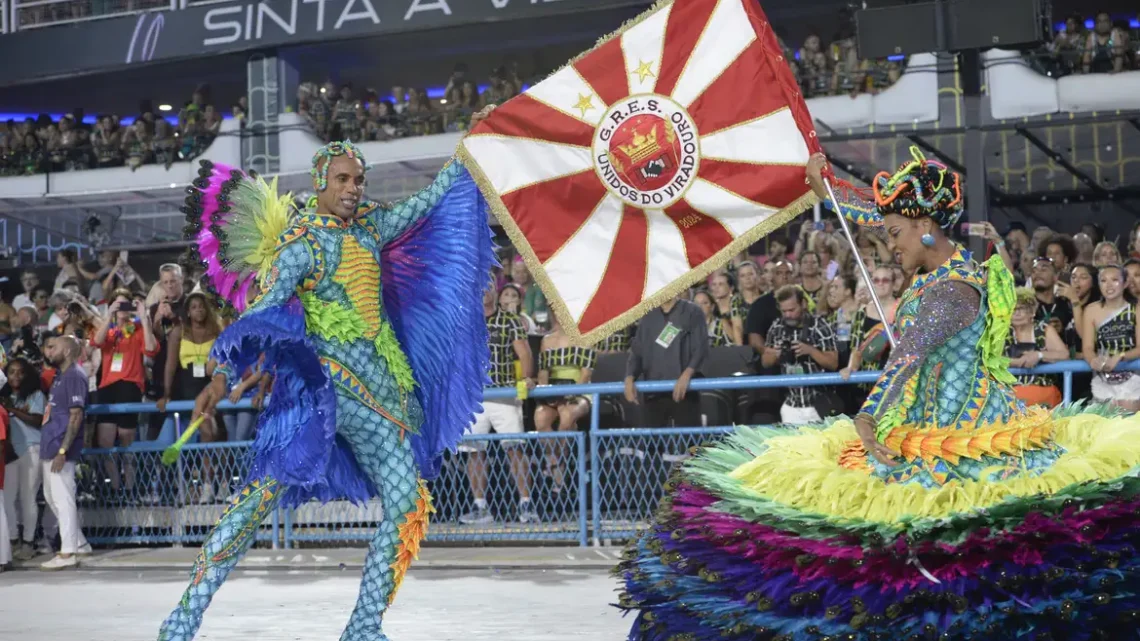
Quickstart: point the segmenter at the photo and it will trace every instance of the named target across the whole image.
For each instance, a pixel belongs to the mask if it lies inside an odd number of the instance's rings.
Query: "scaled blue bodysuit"
[[[486,371],[486,355],[480,353],[479,332],[465,317],[448,321],[445,310],[476,309],[493,260],[484,201],[464,167],[456,162],[445,167],[430,187],[391,207],[365,203],[353,221],[304,211],[278,242],[273,268],[264,276],[258,300],[218,338],[212,356],[229,378],[265,354],[265,369],[276,375],[270,402],[260,417],[248,483],[234,498],[202,547],[183,598],[162,626],[159,641],[188,641],[195,636],[211,599],[254,540],[260,522],[280,504],[290,507],[312,499],[363,501],[379,495],[384,516],[369,548],[357,603],[341,641],[382,641],[382,618],[425,532],[431,504],[423,479],[436,475],[443,450],[453,447],[464,429],[464,419],[477,411],[484,375],[458,380],[440,368],[448,359],[470,360],[466,372]],[[391,284],[380,268],[397,259],[383,253],[390,243],[403,244],[402,278],[417,280],[415,289],[437,300],[396,300],[381,286]],[[437,354],[440,325],[423,327],[428,319],[470,336],[448,336],[448,340],[470,340],[470,354]],[[423,318],[428,301],[436,319]],[[390,287],[407,295],[406,282]]]

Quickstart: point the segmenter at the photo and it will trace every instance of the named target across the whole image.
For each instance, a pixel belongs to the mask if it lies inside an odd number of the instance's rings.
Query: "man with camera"
[[[781,315],[770,327],[761,359],[765,368],[779,366],[784,375],[797,375],[836,371],[838,364],[838,351],[833,330],[827,321],[808,312],[806,296],[801,288],[791,285],[780,288],[775,295]],[[834,413],[836,397],[832,389],[815,386],[786,388],[786,397],[780,412],[782,422],[791,425],[802,425],[818,421]]]
[[[170,263],[160,266],[159,285],[161,289],[160,301],[149,308],[148,315],[157,344],[157,352],[153,359],[149,388],[146,393],[149,399],[156,400],[165,397],[169,391],[165,389],[164,377],[168,355],[168,337],[175,327],[181,324],[185,302],[183,276],[181,266]],[[159,437],[166,416],[161,413],[155,413],[148,416],[147,440],[153,440]]]

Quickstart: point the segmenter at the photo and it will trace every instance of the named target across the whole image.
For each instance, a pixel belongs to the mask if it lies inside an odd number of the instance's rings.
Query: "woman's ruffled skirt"
[[[811,641],[842,640],[1137,639],[1140,626],[1140,480],[1132,476],[1140,458],[1140,418],[1121,418],[1102,408],[1057,410],[1050,419],[1050,439],[1066,451],[1047,468],[1024,474],[987,473],[982,481],[953,481],[941,486],[887,482],[865,471],[839,466],[857,435],[849,420],[794,431],[744,427],[723,442],[699,450],[670,480],[654,526],[628,547],[618,570],[626,585],[619,606],[636,615],[629,638],[650,641],[750,640]],[[998,445],[1017,452],[1017,443]],[[1026,449],[1006,459],[1033,453]]]

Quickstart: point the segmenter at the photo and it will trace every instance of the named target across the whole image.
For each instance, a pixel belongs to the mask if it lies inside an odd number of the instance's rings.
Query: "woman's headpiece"
[[[894,174],[879,172],[873,182],[873,192],[879,216],[894,214],[914,219],[929,217],[943,229],[948,229],[956,223],[963,213],[963,201],[960,175],[939,162],[927,159],[917,147],[910,147],[913,160],[903,164]]]
[[[368,165],[362,152],[355,144],[346,140],[331,142],[320,148],[315,154],[312,161],[311,175],[316,178],[318,191],[324,191],[327,187],[328,169],[334,157],[343,156],[359,160],[367,172]]]

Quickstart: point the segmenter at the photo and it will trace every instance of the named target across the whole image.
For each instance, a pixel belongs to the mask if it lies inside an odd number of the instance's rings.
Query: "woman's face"
[[[881,300],[893,298],[895,289],[895,277],[892,269],[886,268],[876,268],[872,273],[872,282],[876,296]]]
[[[929,228],[930,222],[913,220],[896,214],[888,214],[884,219],[884,226],[887,232],[888,240],[888,248],[891,253],[897,256],[903,269],[907,273],[912,273],[921,265],[927,249],[920,240]]]
[[[42,291],[42,290],[35,293],[33,297],[33,304],[37,310],[42,311],[47,310],[48,299],[49,297],[46,291]]]
[[[700,292],[694,296],[694,302],[699,306],[706,317],[711,317],[713,314],[713,304],[710,295],[705,292]]]
[[[1078,267],[1073,269],[1070,280],[1078,297],[1082,299],[1089,295],[1093,285],[1093,280],[1092,275],[1085,267]]]
[[[1113,244],[1103,243],[1097,247],[1093,258],[1094,265],[1098,267],[1102,267],[1106,265],[1119,265],[1122,261],[1118,250]]]
[[[1028,305],[1020,304],[1015,307],[1012,317],[1012,325],[1020,327],[1024,327],[1032,324],[1036,313],[1036,305]]]
[[[196,297],[191,298],[188,304],[187,313],[191,321],[195,323],[203,323],[206,319],[206,311],[205,306],[200,297],[194,296]]]
[[[512,282],[521,285],[529,284],[530,276],[525,264],[521,261],[517,261],[512,264],[511,271]]]
[[[55,315],[59,318],[62,323],[67,323],[71,316],[67,304],[60,304],[55,307]]]
[[[832,262],[833,258],[829,247],[825,244],[820,244],[817,249],[820,265],[825,268]]]
[[[499,304],[500,308],[508,312],[517,313],[519,304],[519,294],[514,288],[508,287],[503,289],[499,296]]]
[[[712,276],[709,284],[712,295],[718,299],[723,299],[731,295],[731,288],[728,282],[727,276],[721,273],[717,273]]]
[[[741,289],[744,291],[752,291],[756,289],[758,284],[758,277],[756,269],[751,263],[745,263],[738,267],[737,273]]]
[[[851,294],[846,288],[842,278],[836,278],[831,282],[829,286],[827,299],[828,305],[831,309],[837,309],[843,305]]]
[[[13,362],[8,367],[6,373],[10,387],[14,390],[18,390],[21,387],[25,374],[23,365],[17,362]]]
[[[1109,301],[1115,301],[1120,299],[1123,295],[1123,275],[1119,268],[1111,267],[1100,270],[1098,278],[1101,292],[1105,299]]]

